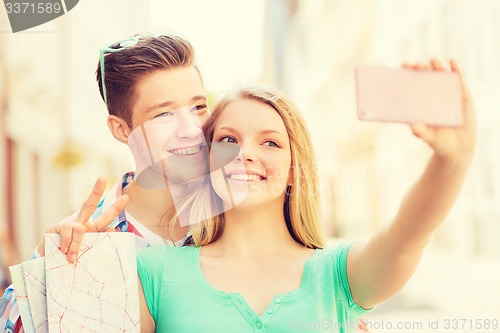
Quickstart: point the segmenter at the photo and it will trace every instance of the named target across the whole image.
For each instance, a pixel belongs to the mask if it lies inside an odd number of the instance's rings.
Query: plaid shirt
[[[4,294],[0,300],[0,328],[4,327],[3,332],[6,333],[19,333],[24,332],[17,303],[13,286],[11,285],[5,290]],[[93,216],[93,220],[98,217],[115,202],[117,198],[121,196],[125,187],[131,182],[132,182],[135,176],[135,172],[129,172],[124,175],[121,182],[116,184],[100,202]],[[142,249],[150,246],[149,242],[141,234],[131,222],[127,218],[125,211],[122,211],[116,219],[109,226],[114,227],[117,232],[130,232],[136,234],[136,243],[137,249]],[[30,260],[40,257],[36,250],[30,259]],[[190,243],[191,238],[187,237],[184,240],[184,244]]]

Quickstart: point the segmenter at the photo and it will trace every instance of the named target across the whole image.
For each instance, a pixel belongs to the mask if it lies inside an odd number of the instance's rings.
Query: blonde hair
[[[312,141],[304,120],[294,103],[279,91],[265,86],[252,86],[237,89],[224,95],[215,105],[211,116],[204,125],[206,142],[212,142],[215,128],[215,123],[227,105],[233,101],[244,99],[250,99],[264,103],[272,107],[279,114],[283,121],[289,137],[291,154],[291,166],[293,177],[293,184],[287,188],[284,206],[284,214],[288,229],[292,237],[299,243],[310,248],[324,248],[324,243],[320,223],[320,205],[317,167],[313,150]],[[205,245],[216,240],[222,233],[224,222],[224,213],[200,222],[192,226],[193,238],[195,245]],[[201,221],[200,209],[212,211],[221,205],[220,200],[215,194],[209,181],[207,185],[198,189],[196,196],[200,196],[199,203],[191,205],[193,221]]]

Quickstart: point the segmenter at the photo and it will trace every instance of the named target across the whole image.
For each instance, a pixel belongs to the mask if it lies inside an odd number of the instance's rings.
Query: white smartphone
[[[358,118],[362,120],[409,123],[422,123],[435,126],[461,126],[463,122],[463,117],[461,83],[459,75],[454,72],[445,71],[417,70],[379,66],[358,66],[355,70],[357,107]]]

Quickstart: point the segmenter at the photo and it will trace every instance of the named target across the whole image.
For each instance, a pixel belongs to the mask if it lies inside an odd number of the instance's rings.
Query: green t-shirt
[[[276,295],[261,316],[257,315],[249,306],[239,293],[228,293],[211,286],[203,276],[199,261],[199,254],[201,247],[153,247],[138,252],[138,270],[149,310],[156,324],[156,331],[164,333],[171,332],[186,333],[211,332],[236,332],[240,333],[251,332],[285,333],[294,332],[354,332],[357,326],[357,319],[367,312],[356,304],[352,299],[347,278],[346,265],[348,251],[351,245],[343,244],[336,247],[316,251],[305,263],[301,284],[299,288],[290,292]]]

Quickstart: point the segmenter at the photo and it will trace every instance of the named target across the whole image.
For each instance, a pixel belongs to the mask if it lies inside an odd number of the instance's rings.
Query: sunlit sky
[[[264,0],[207,0],[160,0],[150,2],[150,17],[154,31],[167,31],[174,32],[187,38],[195,47],[208,90],[214,92],[231,87],[234,83],[258,79],[260,77],[263,60],[263,46],[265,5]]]

